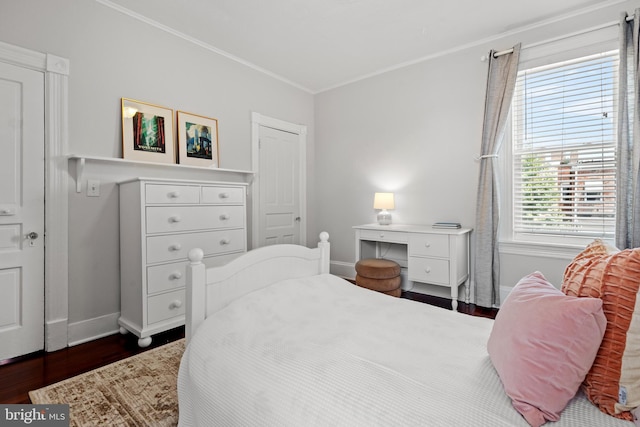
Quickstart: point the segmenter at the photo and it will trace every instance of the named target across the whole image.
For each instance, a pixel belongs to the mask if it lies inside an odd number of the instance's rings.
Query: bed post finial
[[[319,234],[320,241],[321,243],[325,243],[328,242],[329,236],[330,235],[326,232],[324,231]]]
[[[203,250],[199,248],[194,248],[189,251],[188,256],[190,263],[190,264],[194,265],[198,264],[202,261],[204,254]]]

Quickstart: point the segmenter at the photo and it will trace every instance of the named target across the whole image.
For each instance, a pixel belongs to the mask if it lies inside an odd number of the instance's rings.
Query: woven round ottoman
[[[356,285],[369,289],[397,297],[401,296],[401,278],[400,273],[401,269],[398,263],[392,260],[382,259],[367,258],[359,261],[355,264],[356,276]]]

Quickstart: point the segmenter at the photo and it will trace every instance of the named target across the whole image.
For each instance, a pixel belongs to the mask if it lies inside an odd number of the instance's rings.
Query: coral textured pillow
[[[585,380],[583,387],[589,400],[606,413],[623,419],[632,420],[631,410],[640,406],[640,299],[638,295],[640,288],[640,248],[620,251],[600,241],[596,240],[574,259],[565,271],[562,290],[567,295],[583,297],[595,297],[603,299],[603,310],[608,322],[603,340],[593,365]]]
[[[530,425],[539,426],[548,421],[557,421],[568,402],[574,397],[591,366],[598,350],[605,330],[606,320],[602,310],[602,301],[597,298],[579,298],[566,296],[547,281],[541,273],[535,272],[521,279],[503,303],[496,317],[488,342],[488,351],[492,362],[515,409],[520,412]]]

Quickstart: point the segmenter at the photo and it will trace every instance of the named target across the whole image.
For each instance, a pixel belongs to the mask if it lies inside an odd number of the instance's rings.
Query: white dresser
[[[394,255],[389,258],[398,262],[405,271],[409,281],[449,287],[451,291],[452,309],[457,310],[458,290],[459,285],[466,284],[465,294],[467,299],[469,290],[467,283],[469,276],[469,235],[472,230],[468,228],[450,229],[441,229],[423,225],[407,225],[397,224],[388,225],[369,224],[354,226],[356,237],[356,261],[365,258],[380,258],[390,251],[390,246],[397,246],[396,251],[391,251]]]
[[[185,284],[187,257],[189,251],[197,246],[205,252],[204,263],[209,267],[223,265],[246,251],[247,240],[246,227],[246,184],[198,181],[182,181],[139,178],[119,183],[120,197],[121,314],[119,320],[121,334],[131,332],[139,337],[138,346],[145,347],[151,343],[151,335],[183,325],[185,320]]]

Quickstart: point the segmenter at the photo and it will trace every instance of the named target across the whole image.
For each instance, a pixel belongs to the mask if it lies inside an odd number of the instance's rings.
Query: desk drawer
[[[242,188],[232,187],[202,186],[202,203],[207,204],[240,204],[244,203],[244,193]]]
[[[360,240],[369,240],[382,242],[403,243],[407,243],[408,239],[408,235],[407,233],[391,231],[379,230],[360,230]]]
[[[426,283],[445,285],[450,285],[449,274],[449,260],[426,258],[410,256],[408,260],[408,264],[409,280]]]
[[[158,184],[147,184],[145,187],[145,201],[149,204],[169,204],[199,203],[199,186],[170,185]]]
[[[205,256],[218,254],[228,252],[240,252],[245,250],[246,243],[243,229],[234,229],[230,230],[226,230],[170,235],[152,236],[146,238],[147,248],[146,247],[147,263],[153,263],[169,261],[186,260],[190,250],[194,248],[201,248],[204,252]]]
[[[184,289],[149,297],[147,300],[147,322],[151,324],[179,316],[183,316],[185,313],[185,297],[186,293]]]
[[[207,229],[233,227],[242,227],[244,224],[244,206],[155,206],[157,207],[146,207],[146,233],[176,232]]]
[[[409,245],[409,255],[418,256],[429,256],[447,258],[449,257],[449,236],[438,234],[418,234],[410,236]]]

